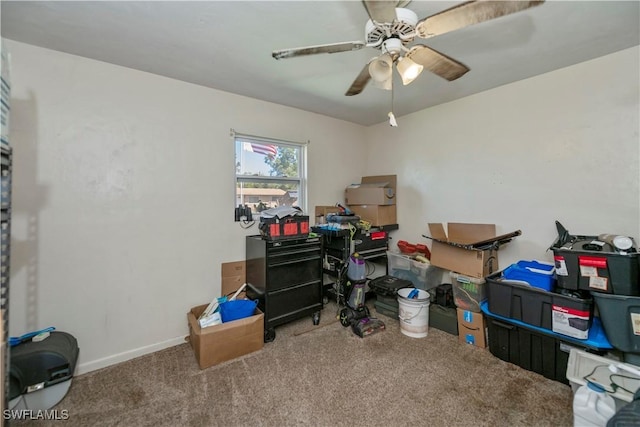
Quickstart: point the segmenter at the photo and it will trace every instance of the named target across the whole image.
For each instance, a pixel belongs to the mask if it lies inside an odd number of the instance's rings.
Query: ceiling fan
[[[420,20],[414,12],[404,7],[409,4],[411,0],[363,0],[362,2],[370,18],[365,25],[365,42],[355,41],[311,46],[273,51],[272,55],[276,60],[322,53],[334,53],[357,50],[367,47],[375,48],[381,51],[380,55],[369,60],[346,92],[346,96],[356,95],[362,92],[371,78],[379,88],[391,89],[393,66],[398,71],[404,85],[411,83],[425,69],[449,81],[456,80],[470,70],[465,65],[423,44],[410,45],[416,37],[426,39],[489,20],[521,11],[541,4],[545,0],[533,1],[468,1]]]

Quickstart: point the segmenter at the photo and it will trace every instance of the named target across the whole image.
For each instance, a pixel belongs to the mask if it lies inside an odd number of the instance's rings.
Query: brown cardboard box
[[[381,226],[393,224],[397,224],[396,209],[396,205],[349,205],[350,209],[363,220],[369,222],[374,226]]]
[[[197,319],[208,305],[204,304],[193,308],[187,313],[191,345],[195,353],[196,358],[201,369],[215,365],[261,349],[264,344],[264,315],[257,307],[254,315],[250,317],[216,325],[201,328]]]
[[[482,313],[474,312],[457,308],[458,327],[459,337],[460,342],[474,345],[481,348],[486,348],[487,338],[487,329],[485,319]]]
[[[327,206],[321,205],[319,206],[315,206],[315,217],[322,216],[326,217],[329,213],[339,214],[340,210],[341,209],[335,206]]]
[[[223,263],[221,266],[221,296],[228,295],[230,296],[245,283],[246,275],[246,261],[237,261],[235,262]],[[244,293],[242,293],[236,298],[244,298]]]
[[[384,175],[382,176],[375,176],[361,177],[361,184],[352,184],[345,189],[345,204],[350,205],[396,205],[396,175]]]
[[[475,278],[484,278],[499,269],[498,258],[498,250],[499,246],[506,243],[521,234],[520,230],[502,235],[496,237],[495,224],[448,223],[448,233],[442,223],[428,223],[431,236],[423,236],[432,240],[431,257],[430,261],[432,265]]]

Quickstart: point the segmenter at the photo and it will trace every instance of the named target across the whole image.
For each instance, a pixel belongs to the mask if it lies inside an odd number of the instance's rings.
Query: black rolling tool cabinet
[[[310,315],[314,324],[318,324],[323,306],[322,267],[322,240],[318,237],[305,237],[271,241],[258,235],[246,236],[246,269],[247,297],[259,301],[258,306],[264,315],[265,343],[275,340],[275,327],[282,324]]]

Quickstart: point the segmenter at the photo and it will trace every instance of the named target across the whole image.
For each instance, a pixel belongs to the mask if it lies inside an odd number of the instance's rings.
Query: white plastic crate
[[[640,368],[617,360],[600,356],[581,350],[571,347],[567,367],[566,376],[570,383],[574,395],[579,387],[587,384],[585,377],[600,385],[609,391],[613,390],[611,383],[613,372],[609,369],[609,365],[622,365],[631,367],[633,369],[640,369]],[[614,376],[615,383],[619,386],[631,391],[637,390],[640,386],[640,378],[624,370],[618,369],[620,376]],[[608,392],[615,400],[617,410],[633,400],[633,395],[619,388],[614,393]],[[630,378],[639,378],[638,380]]]

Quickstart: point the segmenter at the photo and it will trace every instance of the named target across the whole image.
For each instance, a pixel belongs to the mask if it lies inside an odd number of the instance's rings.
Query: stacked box
[[[362,177],[360,183],[349,185],[345,190],[345,202],[356,215],[360,216],[362,220],[369,222],[373,226],[381,226],[397,224],[396,198],[396,175],[385,175],[381,176],[370,176]]]
[[[486,289],[485,280],[465,276],[454,272],[450,272],[450,276],[452,281],[452,287],[455,305],[459,308],[475,312],[480,312],[480,303],[486,299]]]
[[[487,333],[486,321],[483,313],[474,312],[457,308],[457,317],[459,342],[473,345],[482,348],[486,348],[487,344]]]

